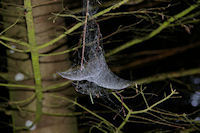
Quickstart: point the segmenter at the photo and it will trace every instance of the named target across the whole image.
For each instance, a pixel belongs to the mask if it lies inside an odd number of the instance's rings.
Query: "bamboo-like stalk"
[[[35,82],[35,88],[37,101],[36,102],[36,115],[35,122],[37,122],[39,121],[42,114],[42,100],[43,96],[42,89],[42,82],[40,69],[39,62],[39,52],[36,48],[37,46],[35,34],[34,24],[33,20],[32,9],[31,0],[24,0],[24,7],[26,10],[27,11],[25,15],[26,20],[28,37],[28,41],[31,47],[32,47],[31,54],[32,64],[34,76]]]

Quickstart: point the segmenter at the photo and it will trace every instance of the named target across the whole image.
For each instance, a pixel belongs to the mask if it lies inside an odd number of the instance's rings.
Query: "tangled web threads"
[[[107,92],[108,91],[102,88],[103,87],[98,86],[94,83],[86,81],[79,81],[72,84],[75,86],[77,92],[84,94],[90,94],[93,96],[91,97],[96,97],[98,98],[104,96]]]
[[[92,94],[97,96],[97,95],[101,96],[103,92],[104,88],[110,89],[113,90],[118,90],[123,89],[131,85],[131,81],[125,80],[119,77],[112,72],[109,68],[106,62],[102,46],[100,44],[101,35],[100,30],[98,25],[94,19],[89,19],[89,20],[85,25],[83,34],[84,34],[83,42],[87,45],[83,46],[84,50],[85,49],[84,53],[81,54],[85,56],[79,60],[83,60],[83,64],[80,65],[82,66],[76,66],[75,68],[71,68],[67,71],[58,73],[60,75],[64,78],[74,81],[79,81],[75,83],[74,83],[79,91],[80,93],[87,94]],[[94,0],[91,3],[87,0],[87,4],[89,4],[90,5],[83,4],[87,7],[88,17],[86,14],[86,17],[91,18],[91,17],[94,13],[92,12],[94,11],[91,4],[92,3],[95,3]]]

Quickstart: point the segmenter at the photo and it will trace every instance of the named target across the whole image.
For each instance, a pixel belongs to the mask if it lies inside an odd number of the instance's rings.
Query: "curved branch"
[[[37,47],[37,49],[41,49],[46,47],[52,45],[58,41],[63,38],[67,35],[81,27],[84,23],[85,22],[80,22],[78,23],[68,30],[56,38],[52,40]],[[92,16],[90,19],[93,19],[103,15],[104,14],[111,11],[112,10],[113,10],[120,7],[122,5],[129,1],[130,0],[123,0],[118,3],[102,11],[101,11],[98,13]]]
[[[170,18],[162,24],[156,29],[153,31],[148,35],[144,37],[140,38],[134,39],[116,48],[112,50],[108,53],[107,52],[106,56],[110,56],[115,54],[125,49],[137,44],[145,41],[149,39],[150,39],[158,34],[163,30],[169,26],[170,26],[171,23],[186,15],[198,7],[198,6],[199,5],[195,4],[193,5],[192,5],[188,8],[174,16]]]

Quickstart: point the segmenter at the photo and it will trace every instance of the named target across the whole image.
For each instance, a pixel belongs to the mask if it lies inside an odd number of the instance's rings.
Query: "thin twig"
[[[85,45],[86,41],[85,43],[86,37],[87,25],[89,13],[88,12],[89,4],[89,0],[87,0],[86,6],[86,10],[85,21],[83,33],[83,40],[82,44],[83,42],[82,52],[81,65],[81,71],[83,67],[84,55],[85,49]]]
[[[0,31],[0,35],[1,35],[6,32],[18,23],[19,19],[19,17],[15,22],[6,28],[1,32]]]
[[[188,8],[179,13],[174,16],[170,18],[166,21],[161,24],[158,28],[154,30],[146,36],[141,38],[137,38],[130,41],[112,50],[108,53],[107,52],[106,57],[108,57],[117,53],[123,50],[132,46],[140,43],[150,39],[151,38],[155,36],[161,32],[161,31],[165,29],[169,26],[170,26],[171,23],[174,22],[179,19],[186,15],[198,7],[198,4],[193,4],[195,5],[192,5]]]
[[[78,23],[72,27],[62,34],[48,42],[40,45],[37,47],[37,49],[41,49],[49,46],[52,45],[63,38],[67,35],[81,27],[81,26],[85,24],[82,22],[80,22]],[[106,13],[111,11],[112,10],[113,10],[120,7],[122,5],[128,2],[130,0],[123,0],[110,7],[105,9],[106,10],[103,10],[94,15],[90,18],[91,19],[89,20],[94,19],[101,16]]]

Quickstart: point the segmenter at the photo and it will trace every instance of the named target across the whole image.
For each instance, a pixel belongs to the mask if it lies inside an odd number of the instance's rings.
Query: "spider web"
[[[114,90],[118,90],[126,88],[131,85],[131,81],[126,80],[119,77],[112,72],[109,68],[107,64],[104,56],[104,52],[100,42],[101,36],[99,25],[97,23],[94,19],[91,19],[91,16],[95,14],[97,10],[97,7],[93,8],[94,4],[98,4],[96,0],[84,0],[84,8],[88,16],[86,16],[88,20],[85,24],[84,30],[85,38],[83,38],[82,43],[85,41],[86,46],[83,46],[85,49],[82,54],[85,56],[79,59],[84,61],[83,62],[83,63],[72,68],[64,72],[57,73],[64,78],[74,81],[74,84],[79,92],[83,94],[91,94],[98,97],[103,95],[105,89],[103,88]]]

